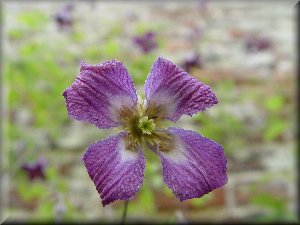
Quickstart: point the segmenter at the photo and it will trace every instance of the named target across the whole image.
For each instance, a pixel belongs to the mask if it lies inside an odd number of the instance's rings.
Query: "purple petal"
[[[175,136],[175,147],[168,152],[157,151],[162,161],[162,171],[164,180],[167,185],[180,200],[181,201],[188,199],[201,197],[215,189],[220,187],[227,183],[226,166],[227,160],[226,160],[222,146],[211,140],[202,136],[194,131],[186,130],[175,128],[169,128],[168,131]]]
[[[140,147],[138,152],[131,150],[126,150],[123,139],[127,134],[123,132],[104,140],[102,140],[89,146],[82,158],[89,174],[90,178],[92,179],[101,198],[103,206],[104,206],[116,200],[125,200],[132,199],[141,187],[143,183],[145,164],[145,159]]]
[[[137,97],[133,82],[127,70],[122,63],[115,60],[112,60],[95,66],[84,63],[81,64],[80,74],[79,74],[74,82],[63,94],[65,98],[69,115],[74,119],[86,121],[94,124],[100,128],[107,128],[114,127],[119,125],[116,114],[122,105],[132,108],[137,104]]]
[[[164,105],[166,112],[166,118],[175,122],[184,114],[191,115],[204,110],[210,107],[218,102],[216,97],[209,86],[192,77],[170,61],[159,57],[154,63],[145,83],[145,95],[148,103],[150,101],[160,105]]]

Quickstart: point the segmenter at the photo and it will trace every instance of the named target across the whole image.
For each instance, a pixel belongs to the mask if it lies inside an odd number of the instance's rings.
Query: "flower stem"
[[[124,204],[124,206],[122,218],[121,224],[125,224],[125,222],[127,214],[127,210],[129,201],[126,200]]]

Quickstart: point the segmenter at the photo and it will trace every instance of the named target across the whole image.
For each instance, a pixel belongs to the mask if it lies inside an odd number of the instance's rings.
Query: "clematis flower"
[[[24,163],[21,167],[22,170],[25,171],[29,179],[32,181],[36,179],[40,179],[44,180],[46,179],[45,172],[46,165],[47,163],[45,159],[43,158],[39,158],[36,162],[32,163]]]
[[[197,5],[197,7],[200,13],[202,14],[206,14],[208,12],[208,8],[206,0],[198,0]]]
[[[204,29],[200,27],[194,27],[191,31],[188,36],[188,41],[195,43],[202,39],[204,33]]]
[[[171,62],[163,58],[158,58],[154,63],[145,83],[145,98],[144,102],[138,99],[133,82],[126,68],[121,62],[114,60],[93,66],[85,63],[81,64],[80,72],[73,84],[63,92],[66,102],[66,106],[70,117],[94,124],[100,129],[115,127],[120,127],[122,131],[116,135],[92,144],[87,149],[82,158],[88,173],[101,197],[103,206],[117,200],[127,200],[132,199],[142,186],[144,177],[145,161],[142,149],[146,150],[146,146],[157,154],[162,164],[162,173],[164,181],[180,201],[193,198],[198,198],[227,183],[226,166],[227,162],[221,145],[193,131],[172,127],[165,127],[165,120],[176,122],[183,114],[191,115],[208,108],[219,102],[210,87],[195,79]]]
[[[151,51],[157,47],[157,44],[155,38],[155,33],[153,32],[147,32],[143,35],[134,37],[133,40],[136,45],[139,46],[144,53],[147,53]]]
[[[54,19],[56,22],[59,28],[62,29],[66,28],[71,27],[73,23],[73,19],[71,15],[71,11],[73,10],[73,5],[69,4],[64,7],[55,14]]]
[[[185,58],[183,63],[182,64],[183,69],[187,72],[190,72],[192,68],[202,68],[202,62],[199,54],[194,52],[186,56],[186,58]]]
[[[248,36],[245,40],[245,46],[247,51],[252,52],[256,52],[263,51],[271,49],[272,45],[272,41],[268,38],[266,37]]]

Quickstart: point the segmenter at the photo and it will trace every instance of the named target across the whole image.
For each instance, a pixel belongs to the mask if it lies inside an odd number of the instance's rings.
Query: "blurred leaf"
[[[54,206],[52,201],[44,201],[40,203],[38,208],[37,209],[34,214],[33,220],[41,220],[45,221],[53,220],[53,210]]]
[[[57,178],[58,183],[57,188],[57,190],[63,193],[67,191],[68,189],[67,185],[65,181],[61,179],[59,181]]]
[[[289,211],[287,207],[286,201],[283,199],[281,199],[268,193],[260,193],[253,197],[251,200],[252,203],[263,208],[267,208],[271,211],[263,216],[261,216],[253,219],[255,220],[264,222],[275,221],[295,221],[297,220],[295,214]]]
[[[110,28],[111,28],[111,29],[108,35],[110,36],[108,37],[111,37],[120,36],[122,32],[122,26],[120,22],[119,21],[116,23],[112,24]]]
[[[175,196],[172,191],[166,184],[164,181],[161,189],[160,189],[166,196],[170,197],[175,198]],[[162,175],[161,176],[162,178]]]
[[[277,95],[275,96],[271,96],[273,97],[266,98],[265,102],[265,106],[267,110],[274,112],[281,110],[284,105],[285,98],[283,98],[285,97],[281,95]]]
[[[251,197],[251,202],[260,206],[263,206],[273,208],[279,211],[283,211],[285,209],[285,205],[283,200],[278,198],[277,197],[267,193],[262,193],[258,194],[252,198]]]
[[[111,39],[109,40],[105,43],[103,47],[104,55],[109,58],[116,58],[118,50],[120,46],[119,45],[115,40]]]
[[[97,63],[95,64],[99,63],[99,59],[102,58],[102,54],[103,54],[101,50],[99,48],[91,47],[87,47],[85,51],[85,60],[89,63]]]
[[[30,11],[26,11],[21,13],[17,16],[17,19],[20,23],[25,25],[29,27],[30,28],[35,28],[35,29],[39,28],[43,28],[46,23],[48,22],[49,18],[45,14],[38,10],[34,10]]]
[[[67,202],[67,207],[66,212],[64,216],[64,220],[66,221],[79,219],[77,220],[83,220],[84,212],[80,212],[74,208],[74,207],[71,203]]]
[[[126,65],[128,65],[128,70],[132,77],[136,85],[137,84],[144,84],[145,81],[148,75],[150,70],[153,63],[156,58],[156,55],[152,54],[148,54],[137,57],[133,60],[126,62],[125,60]]]
[[[137,35],[144,34],[144,33],[149,31],[153,32],[157,32],[158,33],[164,30],[164,27],[165,29],[167,25],[163,23],[153,23],[141,21],[140,21],[136,23],[135,32]]]
[[[199,198],[195,198],[191,200],[191,202],[193,205],[198,207],[201,206],[205,205],[206,202],[212,199],[212,195],[211,193],[209,194],[202,196],[204,197]]]
[[[31,182],[29,181],[23,180],[18,183],[18,189],[21,196],[25,201],[30,201],[30,200],[42,198],[42,196],[44,196],[46,192],[44,184],[35,181]]]
[[[235,94],[234,89],[236,88],[235,83],[233,80],[229,79],[225,80],[224,80],[216,85],[215,84],[214,90],[218,96],[219,102],[223,102],[223,103],[227,102],[231,102],[237,97]]]
[[[220,112],[219,114],[212,116],[208,114],[203,113],[196,115],[193,117],[196,122],[199,123],[199,127],[198,132],[207,137],[223,145],[226,154],[231,154],[234,150],[239,149],[244,145],[246,137],[246,133],[241,121],[232,115],[224,112]]]
[[[49,180],[56,179],[57,179],[58,175],[58,173],[56,169],[56,168],[51,167],[47,167],[47,170],[44,172],[46,172],[46,176]]]
[[[8,31],[8,38],[11,40],[19,40],[25,37],[26,36],[26,32],[23,30],[19,28],[14,28],[16,29],[12,29]]]
[[[285,121],[281,120],[283,119],[277,118],[272,118],[274,119],[269,119],[269,121],[266,129],[263,134],[263,136],[266,141],[270,141],[276,139],[279,135],[283,133],[287,126],[285,122]]]
[[[149,213],[154,212],[155,208],[154,198],[153,193],[152,191],[148,189],[144,189],[139,196],[139,205],[140,211],[142,208],[142,210],[147,212]]]
[[[84,40],[85,36],[86,35],[82,32],[73,32],[71,37],[73,41],[78,42],[82,42]]]

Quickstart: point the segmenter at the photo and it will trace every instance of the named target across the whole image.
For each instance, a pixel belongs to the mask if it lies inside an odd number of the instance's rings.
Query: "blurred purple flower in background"
[[[188,36],[188,41],[196,42],[200,41],[204,33],[204,29],[201,27],[194,27],[191,31]]]
[[[206,14],[208,10],[207,4],[206,0],[198,0],[197,3],[197,7],[198,11],[202,14]]]
[[[270,39],[266,37],[251,36],[247,36],[245,39],[245,46],[247,51],[252,52],[256,52],[268,50],[272,48],[273,44],[271,40],[272,39]]]
[[[21,167],[22,170],[25,171],[29,179],[32,181],[36,179],[40,179],[45,180],[46,178],[45,174],[45,170],[47,163],[45,159],[43,158],[39,158],[36,162],[30,163],[24,163]]]
[[[140,36],[137,36],[133,38],[133,42],[138,46],[139,46],[141,50],[145,53],[148,53],[153,50],[157,47],[157,42],[155,37],[155,33],[153,32],[146,32],[146,33]]]
[[[132,79],[124,65],[120,62],[115,60],[105,62],[94,66],[85,63],[81,64],[80,72],[73,84],[63,93],[69,115],[74,119],[88,122],[94,124],[99,128],[120,127],[122,131],[116,135],[90,145],[82,157],[88,173],[101,197],[103,206],[117,200],[125,200],[132,199],[139,190],[143,184],[145,165],[145,160],[142,147],[147,147],[158,155],[162,164],[162,173],[164,181],[180,201],[193,198],[198,198],[227,183],[226,162],[223,147],[219,144],[193,131],[172,127],[167,128],[164,122],[167,120],[175,122],[183,115],[191,115],[207,109],[218,102],[216,96],[209,87],[182,70],[170,61],[159,57],[153,65],[145,83],[145,101],[138,99]]]
[[[73,10],[73,5],[69,4],[70,5],[67,5],[61,9],[55,14],[54,19],[60,29],[63,29],[71,27],[73,24],[73,19],[71,15],[71,11]]]
[[[185,71],[190,72],[192,68],[202,68],[202,63],[199,53],[196,53],[194,52],[187,55],[182,64],[182,67]]]

